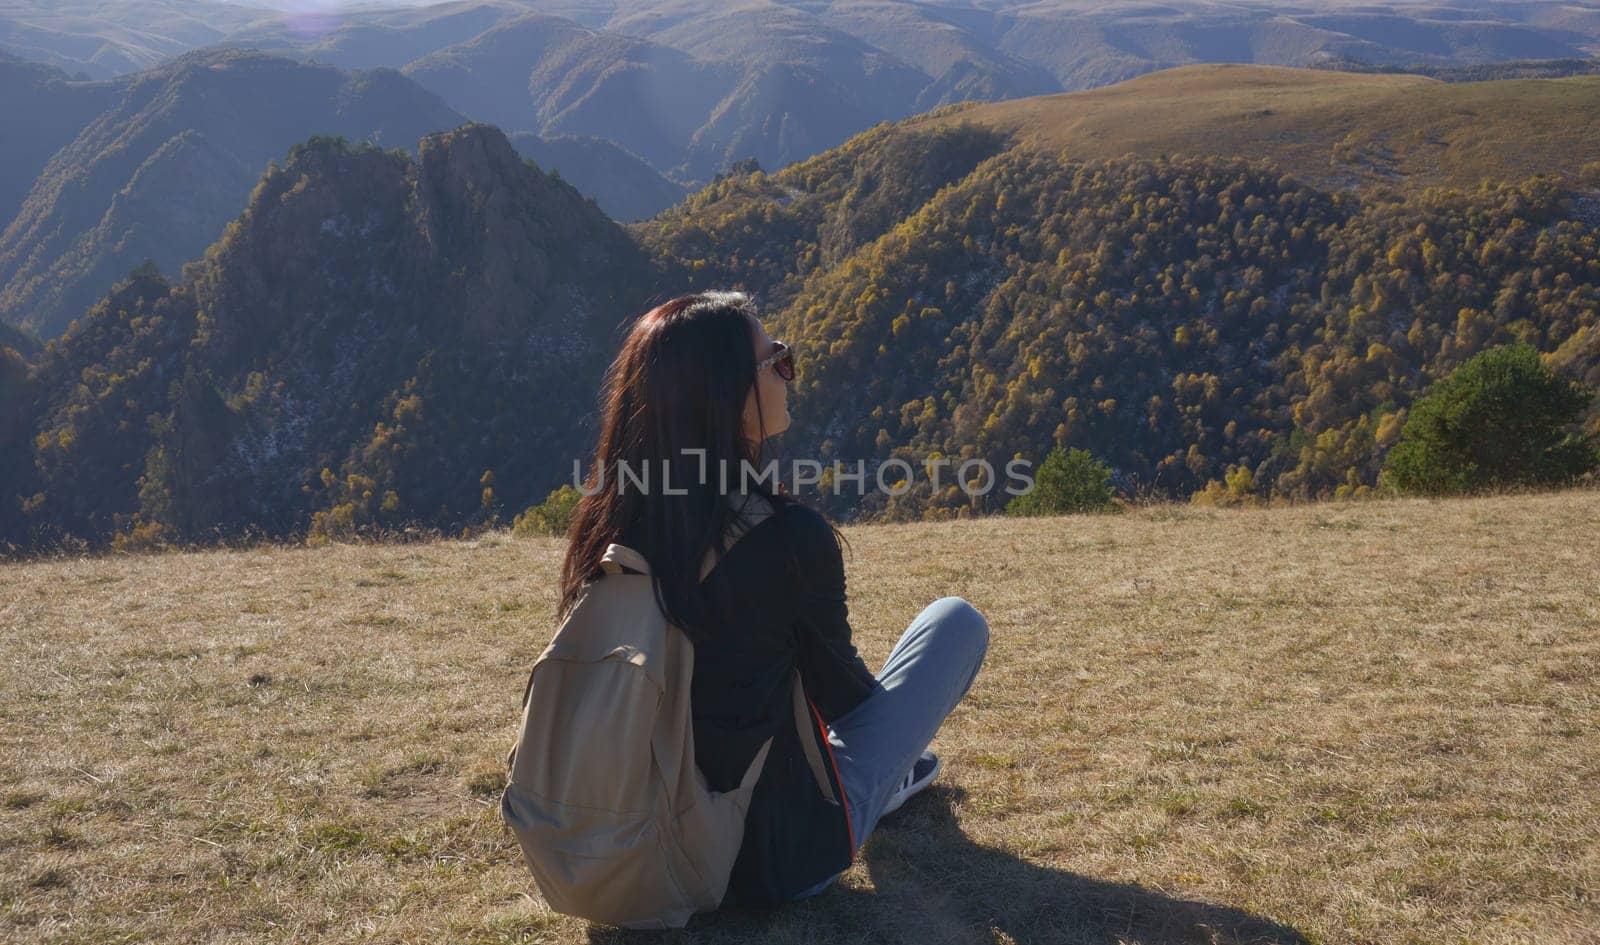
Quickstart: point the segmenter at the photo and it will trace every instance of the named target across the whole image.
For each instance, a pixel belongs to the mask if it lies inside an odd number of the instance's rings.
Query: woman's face
[[[765,435],[769,437],[782,432],[790,426],[790,419],[787,403],[787,383],[778,373],[772,364],[757,371],[754,385],[747,396],[743,415],[745,435],[751,442],[760,443],[762,439],[762,423],[757,421],[764,421]],[[758,363],[776,351],[777,344],[768,334],[758,319],[751,318],[754,358]],[[760,393],[760,408],[757,407],[757,389]]]

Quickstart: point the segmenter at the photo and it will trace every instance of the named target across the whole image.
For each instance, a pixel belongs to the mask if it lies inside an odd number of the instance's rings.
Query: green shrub
[[[1567,483],[1600,464],[1592,438],[1571,431],[1593,397],[1579,385],[1554,373],[1530,345],[1518,344],[1487,349],[1460,365],[1416,402],[1381,470],[1383,484],[1399,492],[1432,495],[1467,493],[1511,486],[1541,486]]]
[[[551,492],[542,504],[531,506],[515,517],[513,524],[513,534],[520,537],[539,535],[561,536],[566,533],[574,511],[581,497],[581,493],[569,483]]]
[[[1004,509],[1011,515],[1045,515],[1078,512],[1110,512],[1119,510],[1110,482],[1111,472],[1108,466],[1098,461],[1086,450],[1074,449],[1066,451],[1057,446],[1046,458],[1036,471],[1034,489],[1009,501]]]

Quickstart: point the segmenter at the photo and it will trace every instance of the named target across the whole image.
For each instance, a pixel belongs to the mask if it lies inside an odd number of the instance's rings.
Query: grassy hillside
[[[997,519],[847,528],[851,619],[865,657],[876,668],[913,614],[941,594],[964,595],[990,618],[993,640],[984,670],[935,743],[948,765],[933,789],[884,822],[843,882],[817,900],[772,914],[703,917],[673,942],[772,943],[1584,942],[1600,922],[1600,799],[1591,788],[1600,750],[1594,725],[1600,658],[1592,537],[1600,527],[1600,491],[1454,501],[1398,501],[1233,511],[1151,506],[1120,517],[1038,519],[1025,540],[1016,522]],[[525,672],[551,633],[560,542],[512,539],[502,530],[468,541],[47,560],[0,568],[0,715],[6,732],[0,786],[0,939],[20,945],[62,941],[636,942],[548,912],[495,808]]]
[[[1166,70],[1105,88],[970,106],[926,120],[933,125],[970,121],[1021,135],[1025,141],[1085,161],[1135,154],[1147,157],[1184,154],[1265,158],[1309,181],[1328,186],[1380,183],[1409,188],[1442,184],[1474,187],[1481,179],[1514,180],[1536,173],[1570,174],[1598,156],[1593,143],[1600,139],[1600,76],[1452,84],[1419,76],[1361,74],[1247,65],[1201,65]]]

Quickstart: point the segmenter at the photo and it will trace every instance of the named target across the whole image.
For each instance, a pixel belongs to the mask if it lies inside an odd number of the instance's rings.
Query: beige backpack
[[[629,929],[681,928],[695,912],[715,910],[722,900],[743,838],[745,814],[773,740],[766,740],[734,791],[714,794],[696,764],[690,706],[694,646],[680,630],[668,622],[655,599],[648,565],[641,553],[613,542],[602,556],[603,574],[591,581],[532,669],[525,694],[520,734],[507,759],[509,779],[499,807],[546,902],[558,912]],[[723,551],[773,510],[763,498],[744,504]],[[803,726],[804,697],[796,673],[794,685],[797,725]],[[718,560],[709,552],[699,575],[703,580]],[[826,778],[807,750],[815,775]]]

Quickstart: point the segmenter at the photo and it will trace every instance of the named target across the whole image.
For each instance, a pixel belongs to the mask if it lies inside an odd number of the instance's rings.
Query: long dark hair
[[[767,441],[763,420],[759,444],[743,435],[744,404],[754,384],[760,411],[752,321],[760,316],[752,298],[739,292],[704,292],[678,296],[651,309],[635,321],[604,378],[600,401],[601,425],[596,451],[568,532],[568,547],[562,569],[559,617],[565,618],[597,571],[603,551],[632,527],[653,574],[656,594],[666,616],[698,643],[706,640],[716,616],[699,579],[702,559],[732,525],[735,511],[726,498],[727,492],[759,493],[773,503],[780,530],[787,504],[800,501],[754,476],[741,478],[743,461],[761,473]],[[650,477],[644,490],[620,473],[621,466]],[[666,469],[670,490],[663,488],[662,469]]]

